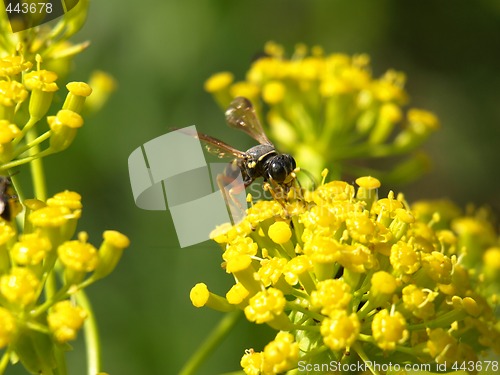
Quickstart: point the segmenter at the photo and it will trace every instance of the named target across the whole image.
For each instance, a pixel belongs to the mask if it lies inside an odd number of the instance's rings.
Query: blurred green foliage
[[[84,206],[80,229],[89,231],[91,241],[98,241],[102,229],[117,229],[128,235],[132,242],[116,271],[103,283],[89,290],[101,329],[105,371],[113,375],[176,373],[221,317],[217,312],[193,308],[189,300],[189,290],[202,279],[217,293],[227,290],[231,280],[219,269],[221,260],[217,245],[208,242],[186,249],[179,249],[169,212],[140,211],[134,204],[127,169],[127,157],[135,148],[173,128],[195,124],[201,130],[244,149],[253,144],[249,138],[228,128],[224,123],[223,114],[203,88],[204,81],[214,72],[229,70],[241,79],[253,58],[268,40],[275,40],[291,50],[297,42],[323,46],[326,52],[369,53],[376,76],[391,67],[408,73],[407,88],[413,106],[432,110],[439,116],[443,128],[425,145],[434,162],[433,170],[418,182],[394,190],[404,189],[408,199],[449,197],[462,205],[470,202],[490,204],[497,212],[500,208],[500,179],[498,171],[500,136],[500,48],[500,2],[493,0],[400,1],[396,0],[321,1],[261,0],[250,1],[208,0],[129,2],[108,0],[92,2],[88,22],[75,41],[91,40],[91,47],[76,59],[76,68],[69,79],[86,80],[93,69],[103,69],[114,75],[118,82],[118,90],[103,111],[88,119],[63,159],[54,156],[46,160],[50,194],[68,188],[82,193]],[[234,333],[207,362],[200,374],[213,374],[237,370],[244,349],[252,346],[260,351],[268,336],[268,330],[242,322]],[[70,357],[71,374],[83,375],[83,345],[80,339]]]

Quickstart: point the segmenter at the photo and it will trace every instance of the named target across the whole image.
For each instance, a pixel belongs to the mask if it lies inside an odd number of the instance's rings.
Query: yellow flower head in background
[[[378,178],[385,183],[399,182],[416,178],[428,168],[429,160],[420,152],[416,152],[421,144],[440,126],[436,116],[430,112],[416,108],[404,109],[409,101],[404,85],[406,79],[403,73],[390,70],[378,77],[374,77],[371,70],[369,57],[365,54],[350,56],[340,53],[326,54],[320,47],[314,47],[309,51],[305,45],[297,45],[293,54],[287,59],[282,46],[269,41],[265,46],[263,56],[251,64],[244,80],[236,82],[233,74],[229,72],[216,73],[205,82],[205,90],[212,94],[219,105],[225,110],[234,97],[243,96],[251,100],[269,129],[269,134],[279,148],[293,155],[300,167],[319,179],[321,171],[326,167],[330,169],[330,174],[335,180],[347,174],[351,177],[369,174]],[[406,154],[405,160],[395,160],[392,170],[381,170],[374,166],[359,168],[359,160],[393,157]]]

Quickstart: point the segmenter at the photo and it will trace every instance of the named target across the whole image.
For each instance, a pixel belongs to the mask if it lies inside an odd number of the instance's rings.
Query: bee
[[[12,183],[9,177],[4,176],[0,176],[0,217],[7,221],[11,221],[19,212],[19,208],[17,202],[15,193],[12,186]]]
[[[231,181],[241,173],[245,189],[258,178],[263,178],[264,182],[272,187],[271,193],[276,199],[275,190],[281,189],[285,196],[290,189],[295,179],[296,161],[291,155],[278,152],[273,144],[267,137],[251,103],[247,98],[237,97],[231,103],[225,113],[226,122],[230,127],[241,130],[260,143],[244,152],[236,149],[222,141],[202,133],[198,133],[196,137],[206,143],[208,151],[216,154],[220,157],[233,156],[234,160],[226,167],[222,178]]]

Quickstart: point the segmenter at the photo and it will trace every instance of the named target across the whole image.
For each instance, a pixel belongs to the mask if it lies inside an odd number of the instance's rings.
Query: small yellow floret
[[[10,81],[4,80],[6,81],[0,81],[0,104],[6,107],[12,107],[19,103],[24,101],[28,97],[28,92],[22,84],[16,81]]]
[[[246,375],[261,375],[263,371],[261,371],[264,365],[264,356],[262,352],[256,352],[252,349],[247,349],[240,362],[242,368]]]
[[[419,128],[419,132],[424,132],[424,129],[437,130],[439,127],[439,121],[437,117],[431,112],[425,110],[415,109],[410,109],[407,114],[408,120],[411,124],[418,125],[422,127],[422,129]]]
[[[87,316],[87,312],[80,306],[75,306],[69,301],[61,301],[54,305],[49,312],[47,319],[49,327],[57,341],[62,343],[75,339],[79,330],[82,326]]]
[[[41,227],[58,227],[63,225],[70,219],[75,217],[67,207],[59,206],[51,207],[47,206],[39,209],[33,212],[29,215],[29,219],[34,226]]]
[[[72,241],[67,241],[58,247],[58,254],[61,261],[65,266],[73,270],[87,272],[93,271],[96,267],[99,260],[97,250],[93,245],[77,240]]]
[[[268,373],[276,374],[283,373],[292,368],[296,367],[299,355],[299,348],[298,343],[294,341],[294,336],[287,332],[282,331],[277,334],[275,339],[265,346],[263,353],[264,355],[264,366]]]
[[[227,260],[226,271],[229,273],[235,273],[240,272],[249,268],[251,265],[252,260],[250,256],[243,254],[241,255],[236,255]]]
[[[6,243],[13,237],[16,235],[16,232],[8,222],[4,220],[0,220],[0,245],[4,245]]]
[[[379,180],[373,177],[369,176],[364,176],[366,177],[361,177],[356,179],[356,182],[359,186],[369,190],[380,188],[381,184]]]
[[[283,244],[290,240],[292,233],[290,227],[288,223],[282,221],[278,221],[278,222],[273,223],[269,228],[268,234],[272,241],[278,244]]]
[[[402,112],[399,106],[398,106],[393,103],[386,103],[384,104],[383,104],[380,110],[380,116],[388,121],[392,123],[396,123],[402,120]]]
[[[217,92],[226,88],[233,82],[234,78],[233,74],[229,72],[221,72],[213,75],[205,82],[204,87],[205,91],[210,92],[208,93],[213,93]]]
[[[73,94],[74,95],[86,97],[90,95],[92,93],[92,89],[87,83],[83,82],[71,82],[66,85],[66,87],[69,92]]]
[[[376,294],[377,293],[390,295],[396,290],[397,286],[397,282],[395,277],[387,272],[383,271],[378,271],[373,274],[371,280],[371,291]]]
[[[242,284],[238,282],[230,288],[230,289],[226,294],[226,298],[229,303],[235,305],[237,305],[243,302],[249,295],[249,292]]]
[[[61,206],[66,207],[72,210],[78,209],[82,209],[81,199],[81,195],[75,192],[67,190],[56,194],[51,198],[47,199],[47,206]]]
[[[321,324],[320,332],[326,345],[331,349],[335,351],[345,350],[345,349],[350,347],[357,339],[360,329],[360,323],[358,317],[354,312],[349,316],[345,310],[336,310],[331,313],[329,318],[324,319]]]
[[[483,261],[486,267],[496,270],[500,270],[500,247],[494,247],[487,249],[483,256]]]
[[[21,133],[20,129],[14,124],[13,124],[6,120],[0,120],[0,144],[4,144],[9,143]]]
[[[387,310],[382,310],[375,315],[372,322],[372,332],[375,340],[380,348],[385,351],[390,351],[395,349],[397,344],[402,344],[409,338],[409,332],[406,328],[406,321],[401,313],[397,312],[391,313]]]
[[[405,223],[410,224],[415,222],[415,218],[410,212],[406,210],[401,208],[397,208],[395,211],[398,218]]]
[[[478,317],[481,314],[482,310],[478,304],[473,298],[469,297],[465,297],[462,301],[462,304],[465,311],[470,315],[474,317]]]
[[[34,273],[27,268],[20,267],[16,267],[11,270],[9,274],[3,275],[0,279],[0,292],[8,301],[24,307],[32,303],[37,299],[38,295],[37,296],[38,288],[40,283]]]
[[[344,309],[352,299],[351,289],[347,283],[340,279],[329,279],[317,283],[316,288],[318,289],[311,293],[311,305],[318,308],[321,308],[321,313],[327,315],[331,313],[335,310]]]
[[[117,231],[112,230],[108,230],[103,233],[103,239],[112,246],[119,249],[124,249],[130,246],[130,241],[128,237],[121,233]]]
[[[24,61],[24,57],[17,55],[10,55],[12,56],[7,56],[0,59],[0,76],[12,76],[17,75],[23,71],[30,69],[32,67],[32,63],[28,61]]]
[[[57,132],[63,127],[68,127],[74,129],[79,128],[83,126],[83,118],[77,113],[73,111],[64,109],[58,112],[56,116],[48,116],[47,120],[52,131]]]
[[[249,305],[245,307],[244,311],[248,320],[260,324],[273,320],[277,315],[281,315],[285,306],[286,301],[282,291],[271,287],[254,295],[249,301]]]
[[[282,82],[278,81],[271,81],[264,86],[262,94],[264,101],[270,104],[276,104],[282,101],[285,95],[286,90],[285,86]]]
[[[31,233],[20,236],[20,240],[14,244],[11,250],[11,254],[16,263],[20,265],[32,265],[39,264],[50,250],[52,246],[48,238],[42,235],[38,232]]]
[[[0,307],[0,350],[4,347],[9,344],[15,333],[16,329],[16,323],[15,319],[10,312],[6,308]]]
[[[209,291],[207,285],[203,283],[197,283],[191,290],[190,295],[190,299],[192,303],[195,307],[202,307],[205,305],[209,298]]]
[[[53,92],[59,89],[55,81],[58,79],[57,74],[51,71],[43,70],[38,70],[25,74],[24,78],[24,82],[27,88],[31,90],[37,89],[46,92]]]

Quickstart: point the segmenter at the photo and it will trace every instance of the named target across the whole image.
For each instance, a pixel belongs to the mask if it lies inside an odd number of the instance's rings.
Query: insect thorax
[[[246,153],[248,155],[248,159],[245,166],[247,175],[253,179],[261,177],[265,177],[264,174],[266,162],[271,158],[278,154],[273,146],[269,145],[258,145],[249,149]]]

